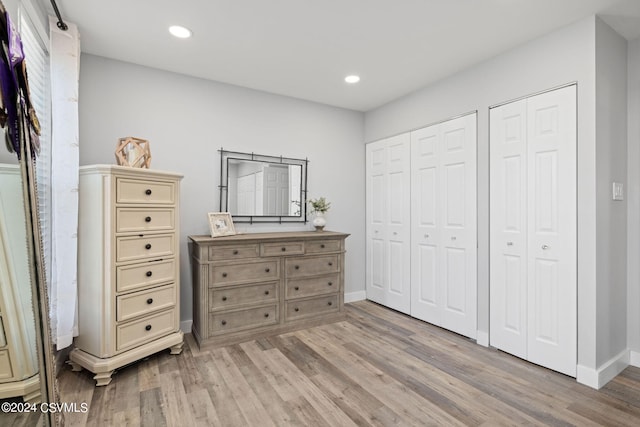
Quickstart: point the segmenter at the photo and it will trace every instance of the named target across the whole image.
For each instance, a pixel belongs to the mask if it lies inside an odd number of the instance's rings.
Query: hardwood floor
[[[200,352],[190,336],[182,354],[176,357],[164,351],[115,373],[111,385],[96,388],[90,372],[73,372],[67,367],[59,376],[61,402],[89,403],[88,413],[65,413],[66,425],[79,426],[319,426],[384,426],[469,425],[640,426],[640,368],[628,368],[599,392],[579,384],[574,379],[528,363],[496,350],[479,346],[465,338],[366,301],[345,305],[349,316],[346,321],[230,346]]]

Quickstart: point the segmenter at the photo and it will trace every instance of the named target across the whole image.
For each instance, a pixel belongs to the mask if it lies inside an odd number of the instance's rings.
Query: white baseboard
[[[640,367],[640,352],[630,350],[629,359],[629,365],[636,367]]]
[[[490,346],[489,345],[489,336],[488,332],[478,330],[477,332],[476,341],[477,344],[486,347]]]
[[[577,382],[588,386],[595,389],[599,389],[624,370],[630,363],[630,350],[624,350],[597,369],[590,368],[580,365],[577,366]]]
[[[180,322],[180,330],[184,333],[191,333],[192,325],[192,320],[186,320]]]
[[[355,292],[345,293],[344,298],[344,302],[347,303],[364,300],[366,299],[366,291],[357,291]]]

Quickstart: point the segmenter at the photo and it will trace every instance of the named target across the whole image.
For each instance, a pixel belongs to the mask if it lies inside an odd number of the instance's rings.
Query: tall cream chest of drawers
[[[200,347],[208,345],[224,345],[344,319],[344,270],[345,240],[348,234],[327,231],[323,232],[301,232],[255,233],[211,238],[207,236],[189,236],[189,246],[193,278],[193,335]]]
[[[114,370],[169,347],[173,355],[182,352],[183,335],[179,327],[179,186],[182,176],[174,173],[112,165],[93,165],[80,168],[78,249],[78,319],[79,335],[75,340],[75,347],[70,353],[70,363],[74,370],[87,369],[95,374],[96,386],[109,384]]]

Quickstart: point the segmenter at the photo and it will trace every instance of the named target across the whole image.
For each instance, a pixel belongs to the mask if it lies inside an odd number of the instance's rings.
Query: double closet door
[[[577,350],[577,265],[576,100],[576,89],[574,85],[493,108],[490,112],[490,345],[535,363],[575,377]]]
[[[410,315],[472,338],[476,337],[477,278],[476,201],[476,115],[475,113],[367,145],[367,298]]]

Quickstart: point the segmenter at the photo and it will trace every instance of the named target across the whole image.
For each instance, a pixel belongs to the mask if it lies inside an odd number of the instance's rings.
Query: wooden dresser
[[[98,386],[108,384],[115,369],[167,348],[174,354],[182,352],[183,334],[179,328],[179,184],[182,176],[174,173],[110,165],[81,166],[80,174],[78,254],[79,324],[79,335],[75,340],[75,349],[70,352],[70,363],[75,371],[83,367],[96,374],[94,378]]]
[[[343,320],[345,238],[348,234],[327,231],[323,232],[290,232],[245,234],[212,238],[207,236],[189,236],[189,247],[193,277],[193,334],[200,347],[211,344],[224,345],[330,322]]]

